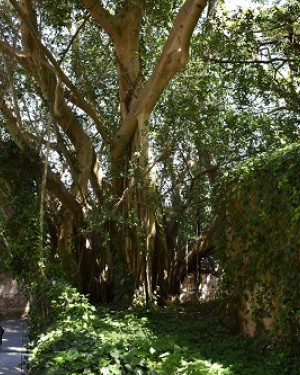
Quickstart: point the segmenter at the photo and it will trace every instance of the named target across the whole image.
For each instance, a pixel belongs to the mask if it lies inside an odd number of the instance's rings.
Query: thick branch
[[[87,184],[91,174],[91,170],[93,155],[93,147],[92,142],[88,135],[84,131],[81,124],[74,115],[70,108],[66,105],[62,96],[62,92],[59,93],[59,102],[60,104],[58,108],[61,115],[55,118],[57,122],[67,135],[70,139],[75,147],[76,151],[77,170],[76,177],[76,181],[80,187],[79,191],[80,195],[84,195],[87,188]],[[53,103],[52,106],[53,109]]]
[[[101,165],[99,160],[95,152],[93,154],[92,168],[91,171],[91,179],[90,179],[92,187],[99,201],[101,202],[103,193],[102,186],[102,179],[103,175]]]
[[[178,250],[175,254],[174,264],[173,267],[172,274],[176,275],[181,273],[180,270],[185,268],[187,259],[191,260],[197,255],[204,256],[213,251],[214,247],[214,236],[216,232],[217,226],[217,218],[214,219],[207,233],[199,236],[194,240],[189,243],[188,248],[188,254],[186,254],[186,246],[184,246]]]
[[[117,32],[116,37],[112,40],[116,50],[117,63],[119,80],[119,90],[122,119],[125,120],[128,114],[130,107],[135,100],[136,90],[140,83],[141,76],[140,69],[140,30],[141,22],[144,12],[144,1],[141,0],[137,2],[133,0],[127,2],[132,4],[127,4],[128,10],[125,6],[119,13],[114,20],[114,25]]]
[[[109,13],[101,4],[98,0],[83,0],[83,3],[85,7],[90,13],[94,20],[109,34],[112,39],[116,36],[116,32],[115,28],[113,24],[114,18],[114,16]]]
[[[59,131],[58,127],[55,123],[54,127],[57,139],[57,142],[58,148],[61,152],[66,161],[70,171],[73,181],[75,185],[78,189],[78,191],[81,191],[80,186],[77,180],[77,175],[75,169],[74,164],[72,160],[71,153],[67,148],[65,144],[65,142],[62,136]]]
[[[84,219],[81,206],[73,196],[68,191],[61,181],[53,173],[49,167],[47,173],[47,177],[46,186],[47,190],[51,193],[62,202],[62,204],[70,210],[70,212],[74,214],[74,217],[77,222],[76,223],[79,227],[83,223]]]
[[[119,158],[126,148],[138,125],[138,119],[141,115],[145,120],[149,117],[161,94],[172,78],[176,73],[188,63],[189,57],[189,49],[190,41],[193,31],[208,0],[187,0],[180,10],[174,22],[174,24],[161,56],[156,66],[154,71],[143,89],[139,93],[135,104],[131,107],[127,117],[120,129],[114,142],[114,146],[111,154],[113,159]]]
[[[101,120],[101,114],[97,108],[94,108],[92,104],[87,100],[86,99],[82,100],[81,95],[80,93],[80,96],[76,95],[73,95],[75,91],[72,91],[64,90],[64,97],[70,102],[76,105],[77,107],[82,109],[94,122],[98,131],[102,138],[105,143],[110,144],[111,142],[110,138],[109,138],[104,130],[102,121]]]
[[[19,63],[25,70],[30,71],[29,59],[29,55],[20,50],[16,49],[3,41],[0,40],[0,49],[2,52],[3,53],[12,57],[12,58],[16,58],[16,59]]]
[[[206,62],[212,62],[224,64],[229,64],[227,63],[234,64],[270,64],[278,62],[282,62],[286,63],[291,62],[296,62],[298,61],[294,59],[284,58],[272,58],[263,60],[263,59],[242,60],[226,59],[220,59],[208,57],[205,57],[204,60]]]
[[[6,59],[6,57],[4,53],[1,53],[3,62],[4,65],[6,70],[9,82],[11,94],[13,99],[15,115],[16,115],[17,121],[20,127],[22,122],[21,119],[20,111],[17,97],[14,85],[13,79],[13,73],[10,66],[9,62]]]
[[[15,0],[9,0],[17,12],[18,14],[22,14],[21,30],[22,30],[23,43],[27,51],[38,54],[39,45],[36,41],[35,35],[38,34],[37,23],[37,19],[34,6],[32,0],[22,0],[19,7]]]
[[[41,52],[45,59],[45,62],[49,60],[53,67],[54,68],[50,67],[51,72],[54,72],[58,78],[62,82],[70,89],[76,99],[77,102],[81,109],[82,109],[95,121],[98,130],[100,134],[105,142],[109,142],[109,138],[106,134],[101,121],[97,112],[93,107],[91,103],[87,102],[81,94],[76,87],[69,79],[65,74],[60,67],[58,63],[51,53],[42,43],[36,30],[34,26],[34,21],[33,25],[15,0],[10,0],[15,9],[18,13],[22,21],[26,26],[24,33],[28,34],[29,32],[33,43],[38,46],[39,52],[37,55],[39,57]],[[32,71],[31,73],[36,75],[37,72]],[[47,65],[46,62],[42,65]],[[30,2],[29,0],[26,2]]]
[[[8,102],[4,100],[3,99],[1,103],[0,101],[0,110],[6,121],[4,124],[4,126],[11,136],[19,149],[23,151],[23,143],[29,143],[32,141],[22,132],[18,122],[18,119],[14,116],[13,111],[10,107]]]
[[[140,27],[142,18],[144,11],[144,0],[128,0],[121,11],[114,16],[110,14],[102,7],[98,1],[85,0],[84,3],[89,10],[91,15],[100,26],[110,37],[116,51],[117,62],[119,81],[119,86],[120,102],[122,118],[125,119],[134,96],[134,93],[139,83],[140,64],[139,47]]]

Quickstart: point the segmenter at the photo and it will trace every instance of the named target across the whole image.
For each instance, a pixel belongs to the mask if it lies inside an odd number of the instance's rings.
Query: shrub
[[[40,375],[45,374],[79,374],[84,373],[89,374],[89,372],[83,372],[86,368],[90,368],[91,358],[98,351],[99,345],[94,336],[95,307],[90,304],[85,296],[81,295],[76,289],[70,286],[62,280],[54,278],[46,281],[35,296],[31,306],[30,333],[31,344],[33,348],[30,361],[31,365],[31,373]],[[41,314],[41,303],[43,306],[44,314]]]

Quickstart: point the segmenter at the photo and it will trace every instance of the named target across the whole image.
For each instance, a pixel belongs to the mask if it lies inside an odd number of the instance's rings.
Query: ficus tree
[[[168,1],[155,2],[139,0],[113,1],[84,0],[67,3],[60,1],[2,0],[0,4],[1,98],[0,110],[3,138],[7,133],[21,151],[31,149],[38,153],[44,166],[44,184],[38,184],[48,233],[51,239],[51,258],[59,262],[68,280],[90,295],[94,301],[106,301],[116,297],[117,289],[128,288],[127,294],[120,292],[126,300],[130,295],[130,291],[142,287],[148,300],[152,299],[153,293],[159,286],[162,296],[167,294],[167,274],[175,257],[169,255],[166,232],[159,203],[150,141],[151,123],[150,117],[163,92],[173,78],[188,62],[192,34],[206,5],[206,0]],[[45,247],[46,237],[41,238]]]

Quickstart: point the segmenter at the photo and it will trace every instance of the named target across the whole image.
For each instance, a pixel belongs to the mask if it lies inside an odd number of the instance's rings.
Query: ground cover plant
[[[232,333],[225,325],[217,302],[149,309],[142,308],[116,309],[102,307],[98,310],[74,289],[58,281],[51,281],[47,295],[48,301],[52,301],[47,319],[35,316],[33,309],[31,336],[33,347],[31,359],[31,375],[84,374],[88,375],[129,374],[175,374],[254,375],[297,374],[300,362],[291,351],[274,347],[271,342],[264,340],[256,340]],[[36,328],[43,334],[34,334]]]

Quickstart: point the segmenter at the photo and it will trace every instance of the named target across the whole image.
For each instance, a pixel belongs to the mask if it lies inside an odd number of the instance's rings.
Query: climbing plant
[[[38,266],[38,261],[37,254],[39,231],[38,214],[39,204],[38,191],[40,179],[39,172],[40,165],[38,157],[33,151],[27,148],[20,151],[11,139],[1,140],[0,153],[0,200],[1,204],[0,221],[1,234],[2,238],[1,247],[1,261],[14,277],[29,280],[37,272]]]
[[[299,289],[300,275],[299,251],[300,245],[299,231],[300,225],[300,146],[298,142],[271,153],[265,153],[261,156],[240,164],[232,171],[224,173],[218,184],[217,191],[218,238],[217,243],[218,252],[224,272],[223,279],[224,290],[229,299],[229,305],[234,311],[239,313],[240,324],[254,324],[253,328],[256,332],[268,330],[274,335],[280,336],[291,339],[299,335],[300,327],[299,321],[300,303],[300,293]]]

